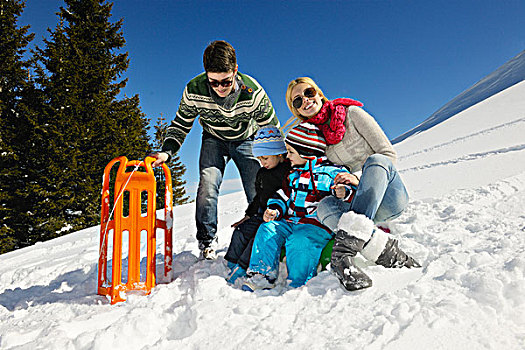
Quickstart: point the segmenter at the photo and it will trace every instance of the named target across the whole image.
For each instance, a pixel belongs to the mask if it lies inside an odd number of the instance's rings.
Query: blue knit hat
[[[252,151],[254,156],[257,157],[261,156],[278,155],[287,153],[286,147],[284,142],[283,137],[280,131],[277,127],[273,126],[266,126],[259,129],[255,135]]]

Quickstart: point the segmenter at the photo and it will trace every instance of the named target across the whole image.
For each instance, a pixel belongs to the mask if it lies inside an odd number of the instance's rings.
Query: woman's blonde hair
[[[288,86],[286,93],[286,102],[289,109],[294,116],[301,121],[306,121],[307,119],[299,113],[297,109],[293,107],[292,102],[292,97],[293,99],[292,92],[293,88],[297,85],[303,83],[307,84],[314,88],[320,96],[323,104],[328,100],[324,95],[322,91],[318,86],[311,78],[307,77],[300,77],[291,81]]]

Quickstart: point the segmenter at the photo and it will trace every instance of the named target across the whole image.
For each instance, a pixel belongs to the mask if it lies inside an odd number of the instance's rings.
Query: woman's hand
[[[263,219],[266,223],[267,222],[275,220],[276,216],[277,216],[278,212],[277,210],[267,209],[266,209],[265,213],[264,211]]]
[[[335,195],[338,199],[342,199],[345,197],[346,193],[346,188],[344,184],[337,184],[332,187],[333,190],[334,188],[335,194]]]
[[[342,172],[338,173],[334,179],[334,181],[335,185],[342,184],[344,184],[358,186],[359,182],[359,179],[354,175],[350,173]]]
[[[168,160],[169,156],[167,153],[163,152],[158,152],[160,153],[154,153],[149,155],[147,155],[156,159],[157,160],[152,163],[152,167],[155,167],[160,166]]]
[[[235,228],[250,218],[250,216],[247,216],[247,215],[239,221],[232,224],[231,227]]]

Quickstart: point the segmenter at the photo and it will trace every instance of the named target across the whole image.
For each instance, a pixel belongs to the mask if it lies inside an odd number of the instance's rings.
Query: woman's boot
[[[353,291],[363,289],[372,286],[372,280],[358,267],[354,264],[353,259],[363,248],[365,241],[349,234],[343,230],[339,230],[336,235],[331,257],[331,269],[338,278],[346,290]]]
[[[419,263],[402,251],[398,246],[398,241],[392,238],[388,233],[376,228],[371,220],[364,216],[351,212],[342,215],[339,221],[338,227],[331,259],[331,266],[333,271],[347,290],[357,290],[370,287],[372,283],[371,279],[358,267],[354,264],[353,259],[359,251],[366,259],[374,262],[379,265],[389,268],[396,267],[422,267]]]
[[[422,267],[416,260],[409,256],[398,247],[398,243],[397,239],[389,238],[384,249],[381,254],[375,262],[377,264],[389,268],[399,268],[403,267],[412,268],[412,267],[417,268]]]

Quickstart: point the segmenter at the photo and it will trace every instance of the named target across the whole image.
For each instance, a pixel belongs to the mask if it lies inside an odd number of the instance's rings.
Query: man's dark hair
[[[203,59],[204,68],[206,72],[221,73],[229,72],[234,71],[237,65],[236,58],[235,49],[227,41],[218,40],[214,41],[208,45],[204,52]]]

